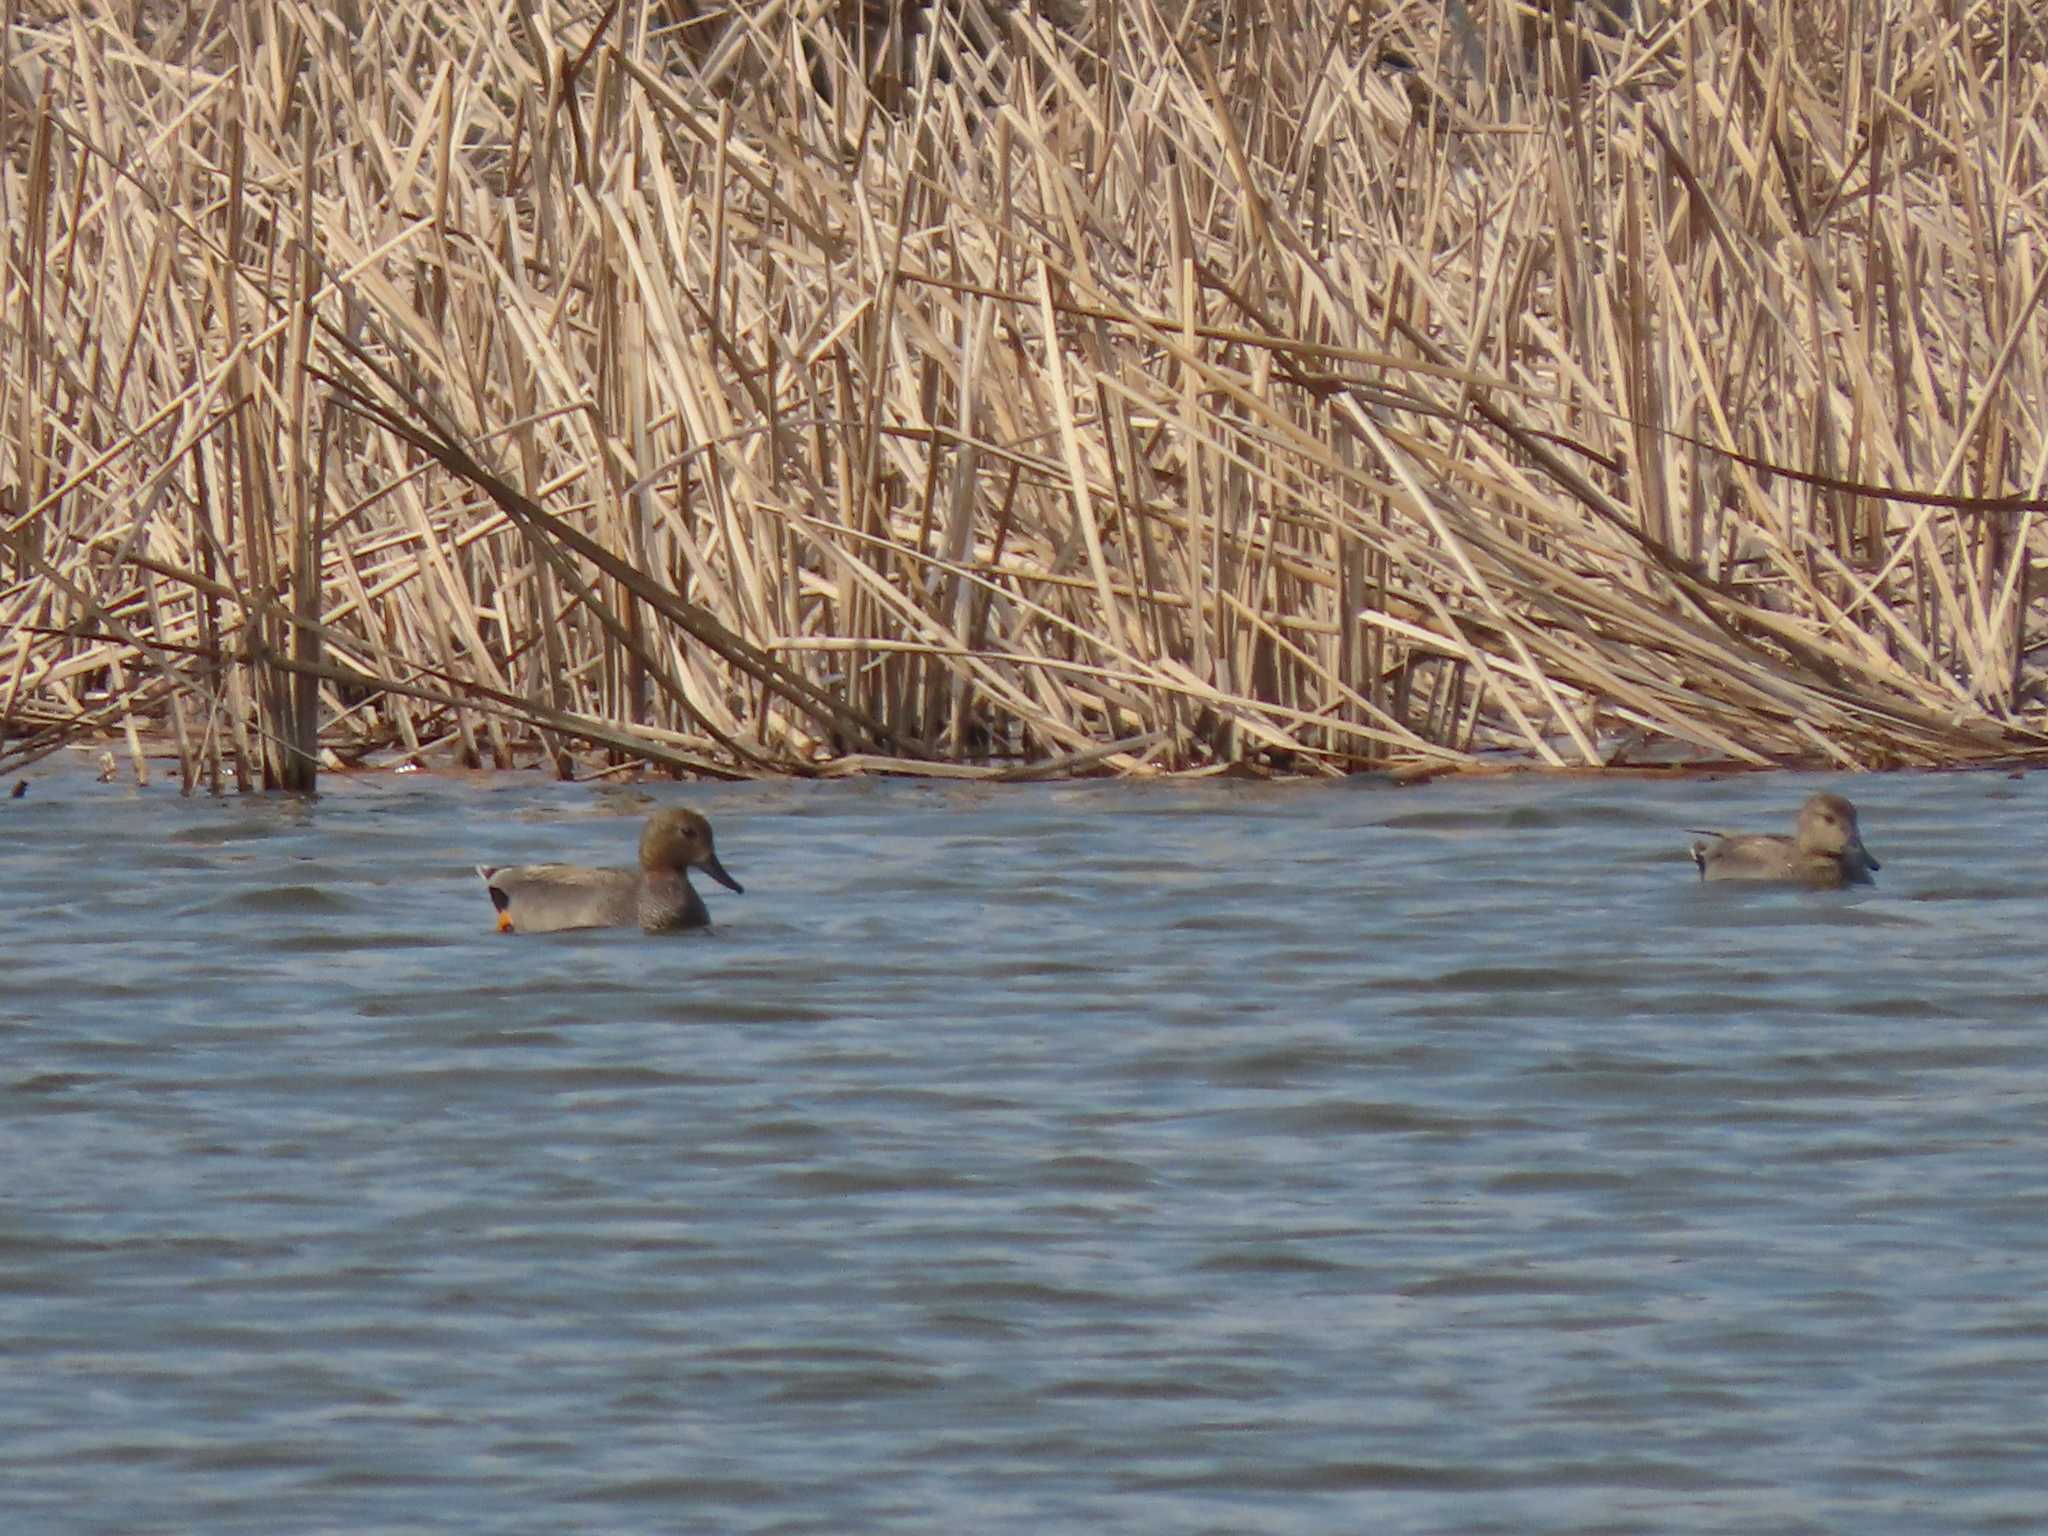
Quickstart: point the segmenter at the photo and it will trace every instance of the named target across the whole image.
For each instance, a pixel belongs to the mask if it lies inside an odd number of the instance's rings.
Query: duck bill
[[[727,872],[714,853],[706,852],[698,866],[713,879],[735,893],[744,893],[742,885]]]
[[[1881,864],[1867,849],[1858,836],[1852,844],[1852,853],[1861,860],[1866,868],[1873,872],[1881,870]]]

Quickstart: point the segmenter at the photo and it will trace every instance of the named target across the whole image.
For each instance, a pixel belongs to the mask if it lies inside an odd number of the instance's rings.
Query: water
[[[1816,780],[1501,781],[1428,787],[741,785],[603,792],[520,779],[336,781],[316,804],[119,790],[60,770],[0,807],[0,1499],[9,1532],[1504,1532],[1966,1533],[2038,1529],[2048,1470],[2048,1051],[2040,1000],[2042,780],[1980,775],[1843,780],[1884,869],[1876,891],[1825,895],[1700,886],[1683,852],[1689,826],[1779,828]],[[470,864],[579,856],[623,862],[650,803],[702,808],[746,896],[706,887],[710,934],[498,937]]]

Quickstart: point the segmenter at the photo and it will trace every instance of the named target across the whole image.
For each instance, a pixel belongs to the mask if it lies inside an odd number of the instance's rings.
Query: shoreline
[[[1551,765],[1526,756],[1455,763],[1410,762],[1376,766],[1341,775],[1277,771],[1243,763],[1133,774],[1108,768],[940,763],[861,756],[838,760],[811,772],[685,775],[644,759],[605,765],[592,762],[567,779],[554,772],[545,756],[536,752],[529,762],[501,766],[464,764],[440,753],[437,761],[417,761],[401,755],[322,766],[321,778],[352,783],[419,777],[451,782],[485,783],[501,777],[540,777],[575,785],[717,782],[758,783],[891,779],[975,785],[1093,782],[1181,784],[1212,780],[1304,786],[1374,780],[1396,788],[1485,779],[1699,781],[1770,775],[1999,773],[2013,778],[2048,766],[2048,753],[1941,764],[1911,764],[1880,768],[1828,768],[1811,763],[1759,764],[1737,761]],[[97,771],[100,781],[135,788],[166,788],[189,794],[214,794],[200,782],[184,789],[176,742],[166,735],[142,734],[140,758],[148,767],[148,779],[137,782],[136,760],[119,737],[64,744],[30,763],[0,771],[0,794],[24,784],[16,799],[31,794],[41,764],[59,763],[56,774],[66,777]],[[219,796],[240,793],[224,781]]]

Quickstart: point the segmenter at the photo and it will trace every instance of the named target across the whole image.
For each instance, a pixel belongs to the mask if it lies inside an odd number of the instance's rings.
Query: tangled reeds
[[[2038,556],[2048,451],[2045,24],[2017,0],[1643,4],[1293,0],[899,6],[630,0],[603,8],[433,0],[317,8],[290,0],[4,0],[0,189],[9,249],[0,284],[0,769],[101,734],[168,737],[187,783],[310,785],[316,765],[382,751],[575,768],[580,751],[726,775],[885,766],[981,774],[1460,764],[1497,751],[1540,763],[1937,764],[2046,756]]]

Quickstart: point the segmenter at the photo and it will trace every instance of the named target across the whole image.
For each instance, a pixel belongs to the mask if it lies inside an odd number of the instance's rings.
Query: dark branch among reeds
[[[983,773],[1456,766],[1493,751],[1553,766],[1683,760],[1859,766],[2030,758],[2044,753],[2040,527],[2048,453],[2043,24],[2026,7],[1556,3],[854,4],[783,8],[633,0],[597,10],[437,1],[337,8],[7,2],[0,56],[0,487],[0,768],[103,734],[168,739],[192,785],[310,786],[317,765],[380,751],[574,769],[579,750],[720,774],[886,766]]]

